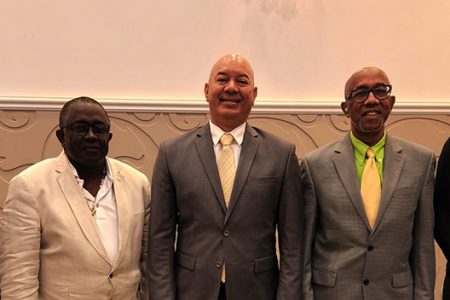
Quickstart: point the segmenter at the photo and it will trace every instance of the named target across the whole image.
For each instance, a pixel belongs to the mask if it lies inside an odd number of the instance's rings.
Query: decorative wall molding
[[[185,113],[208,113],[208,108],[206,101],[202,99],[158,99],[144,98],[140,99],[136,98],[95,98],[101,102],[108,111],[119,112],[162,112]],[[253,114],[266,114],[270,113],[279,114],[341,114],[339,104],[341,100],[323,99],[311,100],[297,99],[258,99],[252,111]],[[64,103],[70,99],[62,97],[32,97],[10,96],[0,96],[0,109],[9,110],[27,110],[50,111],[58,111]],[[392,114],[450,114],[450,99],[432,101],[426,100],[421,100],[397,101]]]

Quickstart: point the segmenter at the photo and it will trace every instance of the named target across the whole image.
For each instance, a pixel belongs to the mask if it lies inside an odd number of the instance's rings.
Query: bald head
[[[365,67],[360,70],[359,70],[352,74],[345,84],[344,97],[347,97],[348,93],[356,88],[357,88],[359,82],[361,77],[367,77],[382,78],[385,84],[390,84],[390,81],[387,75],[384,71],[377,67]]]
[[[208,102],[211,115],[211,122],[228,132],[246,122],[257,95],[257,87],[254,86],[254,77],[253,70],[249,62],[242,56],[235,54],[228,54],[221,57],[212,67],[208,82],[204,85],[204,92],[207,103]]]
[[[384,71],[376,67],[366,67],[352,74],[345,84],[345,100],[340,104],[345,116],[351,119],[351,127],[353,135],[361,141],[370,146],[372,146],[379,142],[384,135],[385,129],[385,123],[392,109],[395,102],[395,96],[391,95],[391,87],[389,79]]]
[[[253,69],[249,62],[242,56],[238,54],[227,54],[223,56],[213,65],[213,66],[211,70],[209,80],[211,81],[212,76],[216,74],[218,69],[220,69],[223,65],[238,64],[244,67],[248,73],[251,83],[254,84],[254,74]]]

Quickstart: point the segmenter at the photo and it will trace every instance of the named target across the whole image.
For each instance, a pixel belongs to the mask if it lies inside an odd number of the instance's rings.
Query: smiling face
[[[103,108],[97,103],[79,101],[72,104],[68,109],[67,116],[62,125],[65,128],[57,130],[57,136],[63,147],[68,158],[75,167],[80,167],[84,169],[88,169],[103,168],[108,150],[109,142],[112,136],[110,132],[97,134],[92,131],[92,127],[89,127],[87,133],[80,133],[75,131],[68,125],[80,122],[89,124],[102,123],[109,125],[109,120]]]
[[[211,117],[211,121],[225,131],[228,132],[246,122],[257,95],[257,89],[254,85],[254,80],[253,71],[249,63],[242,57],[238,55],[226,55],[219,60],[213,67],[210,75],[209,82],[205,84],[204,93],[210,109]]]
[[[395,102],[395,96],[390,96],[382,100],[378,100],[371,91],[366,100],[359,103],[351,99],[341,103],[341,107],[347,117],[351,118],[351,125],[352,133],[359,139],[369,145],[374,145],[384,136],[384,126]],[[351,92],[360,89],[372,89],[378,86],[390,84],[388,77],[383,71],[377,68],[372,67],[365,68],[353,74],[347,82],[345,88],[345,97]]]

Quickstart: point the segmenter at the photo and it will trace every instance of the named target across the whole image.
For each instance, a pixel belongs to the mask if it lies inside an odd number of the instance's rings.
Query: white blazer
[[[62,152],[58,157],[45,160],[30,167],[11,180],[4,205],[0,231],[0,269],[2,299],[84,299],[116,299],[120,300],[144,298],[147,291],[144,266],[147,246],[150,188],[146,176],[133,168],[114,159],[108,159],[112,174],[118,215],[119,249],[117,260],[113,264],[108,257],[97,231],[95,222],[91,216],[86,202],[70,168],[66,157]]]

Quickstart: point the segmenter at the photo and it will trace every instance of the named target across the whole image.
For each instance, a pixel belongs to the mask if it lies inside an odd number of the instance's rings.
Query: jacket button
[[[221,268],[222,264],[222,262],[220,261],[216,261],[216,266],[217,268]]]
[[[224,230],[224,232],[223,233],[225,237],[228,237],[230,235],[230,231],[228,230]]]
[[[369,250],[367,251],[371,251],[375,249],[374,248],[372,245],[369,245],[367,249]]]
[[[367,286],[368,284],[369,286],[370,281],[367,279],[366,278],[363,282],[363,284]]]

